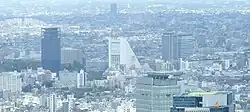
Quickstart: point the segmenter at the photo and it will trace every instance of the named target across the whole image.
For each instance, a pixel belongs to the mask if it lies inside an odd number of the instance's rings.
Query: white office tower
[[[77,74],[77,88],[81,88],[85,86],[86,86],[87,79],[87,75],[84,70],[80,70],[80,73]]]
[[[19,73],[15,71],[16,72],[4,72],[0,73],[0,90],[7,90],[11,92],[21,92],[22,87],[22,83],[20,75],[20,73]]]
[[[125,38],[121,38],[117,39],[109,38],[109,68],[122,69],[124,71],[126,71],[130,69],[134,69],[141,68],[141,66],[132,49],[128,42]]]
[[[56,107],[57,109],[56,105],[57,107],[57,100],[56,102],[57,98],[56,100],[56,94],[54,93],[50,95],[49,100],[49,104],[50,112],[56,112]]]

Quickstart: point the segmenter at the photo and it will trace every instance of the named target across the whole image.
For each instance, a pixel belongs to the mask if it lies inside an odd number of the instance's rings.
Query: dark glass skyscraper
[[[57,77],[59,77],[59,73],[61,61],[61,54],[60,37],[60,29],[58,28],[42,28],[41,32],[43,37],[41,43],[41,66],[45,69],[52,71],[50,72],[55,72],[57,73]]]

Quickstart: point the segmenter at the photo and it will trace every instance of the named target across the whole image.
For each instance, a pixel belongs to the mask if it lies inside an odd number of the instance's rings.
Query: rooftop
[[[200,96],[209,95],[222,94],[227,94],[230,92],[222,91],[206,91],[208,92],[204,91],[206,92],[192,92],[187,95],[190,96]]]

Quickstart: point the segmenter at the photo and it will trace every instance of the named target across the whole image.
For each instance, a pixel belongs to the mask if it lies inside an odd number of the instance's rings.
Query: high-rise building
[[[77,74],[77,88],[81,88],[85,86],[86,86],[87,79],[87,75],[84,70],[80,70],[80,73]]]
[[[68,105],[68,112],[75,112],[73,110],[75,106],[75,102],[74,95],[67,95]]]
[[[166,32],[168,33],[163,33],[162,40],[162,58],[164,61],[168,61],[171,62],[175,61],[179,59],[179,47],[178,40],[179,40],[177,36],[176,36],[174,32]]]
[[[117,4],[116,3],[112,3],[111,6],[111,10],[110,11],[111,15],[115,16],[115,14],[116,16],[118,11]]]
[[[50,112],[56,112],[57,107],[55,106],[57,106],[56,102],[57,104],[56,99],[57,101],[56,97],[56,93],[55,95],[54,93],[50,95],[49,100],[49,104]]]
[[[48,103],[47,99],[48,101],[48,95],[44,94],[42,95],[41,95],[39,99],[40,103],[40,106],[47,107],[49,106]]]
[[[71,48],[62,48],[61,51],[61,64],[73,64],[75,62],[82,63],[82,59],[80,50]]]
[[[192,35],[188,34],[180,34],[176,37],[178,37],[179,53],[179,58],[185,59],[189,57],[194,54],[195,50],[195,39]]]
[[[136,111],[139,112],[170,112],[171,107],[173,104],[173,95],[178,95],[180,92],[180,87],[181,86],[177,85],[177,79],[169,77],[171,76],[170,74],[172,73],[164,72],[151,72],[153,73],[148,73],[148,76],[138,78],[136,82]]]
[[[120,40],[118,39],[109,38],[109,51],[108,49],[109,55],[108,53],[109,59],[109,68],[119,68],[120,64]]]
[[[58,28],[42,28],[41,33],[42,33],[42,37],[41,48],[41,65],[44,69],[51,70],[49,71],[57,73],[57,77],[59,77],[60,66],[61,62],[61,54],[60,37],[60,29]]]
[[[124,71],[128,70],[129,69],[137,68],[141,68],[141,66],[139,62],[130,45],[126,39],[125,38],[121,38],[117,39],[110,38],[109,41],[109,68],[122,69]]]
[[[62,104],[62,112],[69,112],[69,102],[68,101],[64,101]]]
[[[20,75],[20,73],[16,72],[2,72],[0,75],[0,90],[6,90],[12,92],[21,92],[22,90],[22,81]]]

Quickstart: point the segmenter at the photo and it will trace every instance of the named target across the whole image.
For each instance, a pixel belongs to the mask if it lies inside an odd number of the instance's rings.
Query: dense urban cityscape
[[[0,0],[0,112],[250,112],[250,0],[125,0]]]

